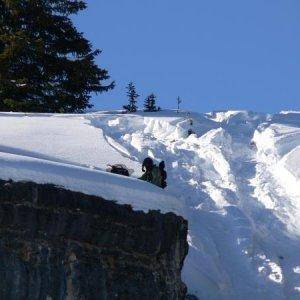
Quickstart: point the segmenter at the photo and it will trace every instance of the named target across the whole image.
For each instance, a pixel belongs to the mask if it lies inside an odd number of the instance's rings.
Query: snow
[[[128,158],[112,148],[100,129],[91,126],[88,120],[84,116],[58,115],[44,115],[6,114],[0,113],[0,129],[1,133],[0,156],[0,178],[4,179],[25,180],[32,180],[38,183],[51,183],[77,191],[99,196],[122,203],[131,204],[139,210],[159,209],[164,212],[175,211],[180,214],[182,205],[174,197],[167,194],[157,187],[150,185],[135,178],[126,178],[104,172],[108,164],[122,163],[135,170],[136,178],[142,174],[140,164]]]
[[[149,113],[123,114],[117,111],[109,112],[98,112],[82,115],[28,114],[0,113],[0,177],[5,179],[24,180],[33,180],[41,183],[48,182],[122,203],[127,203],[139,210],[159,209],[163,212],[172,211],[185,217],[189,222],[188,241],[190,248],[183,270],[183,278],[190,292],[203,299],[299,299],[300,279],[300,112],[287,111],[272,115],[243,111],[223,111],[203,114],[168,111]],[[141,174],[141,163],[147,155],[158,161],[166,161],[169,187],[163,190],[137,179]],[[123,163],[134,171],[131,179],[105,172],[107,164]],[[187,136],[191,117],[195,134]]]
[[[52,183],[72,190],[100,196],[110,200],[116,201],[121,204],[130,204],[139,210],[159,209],[163,212],[173,211],[181,214],[182,205],[176,198],[163,193],[158,187],[153,187],[146,183],[133,178],[127,178],[125,179],[121,176],[97,170],[60,163],[53,162],[46,160],[0,152],[1,179],[13,179],[17,181],[28,180],[32,180],[38,183]]]

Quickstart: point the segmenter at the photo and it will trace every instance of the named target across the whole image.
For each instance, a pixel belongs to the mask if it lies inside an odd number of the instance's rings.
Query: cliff
[[[14,182],[0,181],[0,299],[107,299],[185,299],[186,288],[181,279],[181,271],[188,248],[186,240],[188,222],[172,213],[162,214],[157,211],[146,213],[132,210],[130,206],[117,204],[101,198],[67,190],[51,185],[41,185],[29,182]]]

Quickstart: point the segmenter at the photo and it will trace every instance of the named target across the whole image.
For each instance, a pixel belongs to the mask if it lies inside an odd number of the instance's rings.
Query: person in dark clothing
[[[140,179],[145,181],[150,182],[152,183],[153,179],[152,171],[154,166],[153,160],[151,158],[147,157],[148,158],[144,159],[142,166],[142,170],[144,173],[140,178]]]
[[[153,184],[162,188],[164,188],[167,186],[165,181],[167,176],[165,171],[164,168],[165,167],[164,162],[161,163],[159,167],[155,165],[152,159],[148,157],[143,162],[142,166],[142,170],[144,173],[139,179],[149,182]]]

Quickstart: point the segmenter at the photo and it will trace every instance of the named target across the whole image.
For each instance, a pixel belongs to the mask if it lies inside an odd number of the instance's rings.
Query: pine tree
[[[0,0],[0,110],[51,112],[79,112],[91,107],[90,100],[90,92],[105,92],[114,87],[114,83],[103,84],[109,77],[108,72],[95,64],[95,58],[101,51],[92,49],[90,42],[83,37],[82,33],[78,32],[70,18],[70,14],[75,14],[86,8],[85,2],[80,0]]]
[[[144,111],[148,112],[152,112],[160,110],[156,106],[156,97],[152,92],[152,94],[148,96],[145,100],[144,105]]]
[[[128,105],[124,105],[123,107],[126,111],[131,112],[136,112],[138,107],[137,106],[137,99],[139,96],[139,95],[136,91],[135,84],[134,86],[133,82],[130,82],[127,87]]]

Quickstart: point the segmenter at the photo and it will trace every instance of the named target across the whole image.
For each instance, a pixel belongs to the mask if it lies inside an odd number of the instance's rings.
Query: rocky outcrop
[[[10,182],[0,181],[0,299],[48,299],[184,299],[187,290],[181,279],[181,271],[188,248],[186,240],[187,232],[187,221],[171,213],[162,214],[157,211],[146,213],[133,211],[130,206],[122,205],[96,197],[70,191],[51,185],[42,185],[26,182]]]

